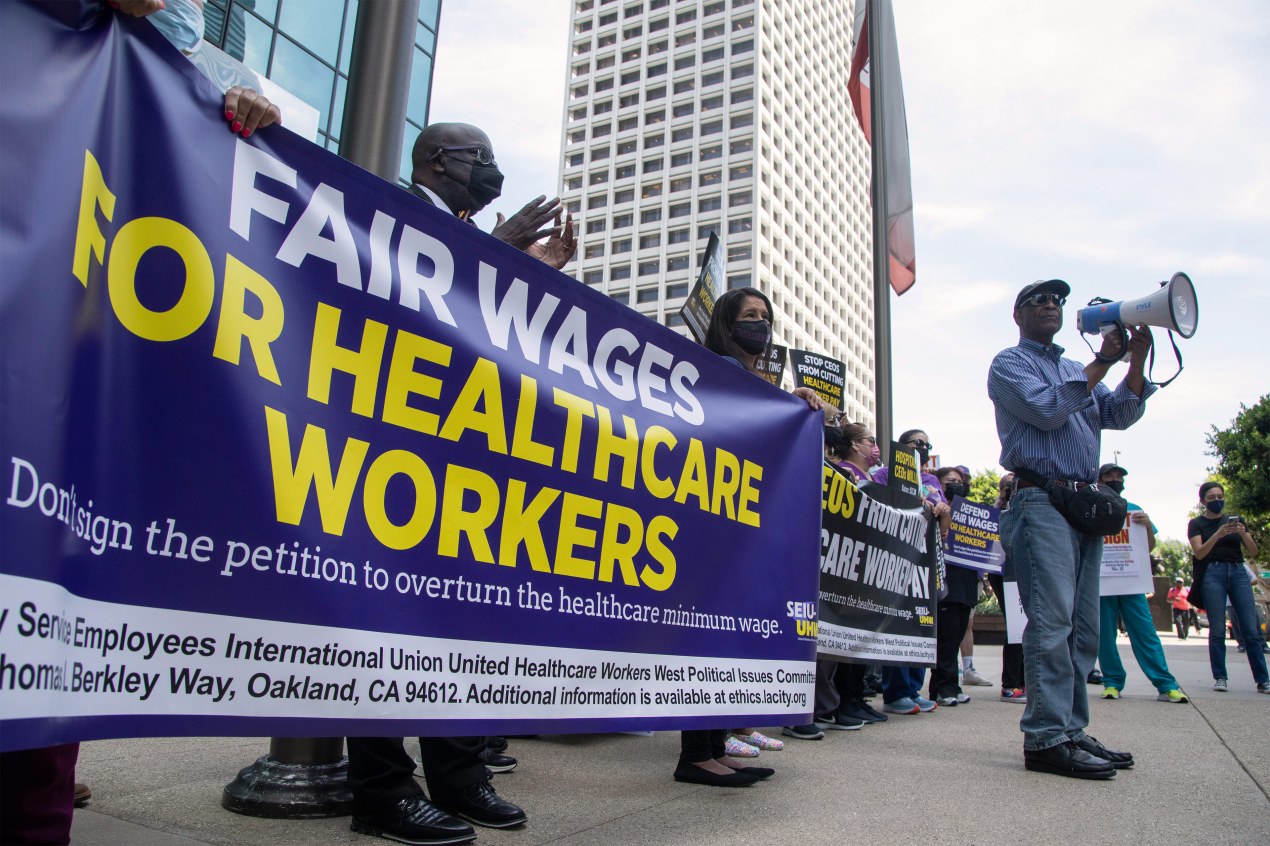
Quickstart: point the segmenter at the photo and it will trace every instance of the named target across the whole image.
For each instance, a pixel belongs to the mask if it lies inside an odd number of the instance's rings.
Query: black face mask
[[[755,320],[740,320],[735,323],[732,332],[732,338],[743,351],[752,355],[759,355],[765,351],[770,340],[771,334],[771,325],[765,320],[757,319]]]
[[[482,164],[473,162],[466,187],[472,199],[482,207],[486,206],[501,195],[501,189],[504,179],[504,175],[495,164]]]
[[[948,500],[951,501],[953,497],[959,496],[963,498],[968,497],[970,490],[969,486],[963,483],[951,483],[946,485],[944,489]]]
[[[1102,484],[1112,490],[1118,495],[1123,493],[1124,487],[1124,481],[1109,481]]]

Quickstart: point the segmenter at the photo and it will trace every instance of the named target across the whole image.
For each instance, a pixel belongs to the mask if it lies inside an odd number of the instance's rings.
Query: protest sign
[[[1003,591],[1005,595],[1001,599],[1002,612],[1005,617],[1007,630],[1007,643],[1014,644],[1022,644],[1023,634],[1027,624],[1027,617],[1022,603],[1017,581],[1011,580],[1003,580]]]
[[[700,273],[696,283],[681,308],[680,315],[698,343],[704,344],[715,301],[723,292],[723,286],[725,277],[723,259],[717,234],[711,230],[709,237]]]
[[[819,618],[819,654],[853,661],[933,666],[935,658],[935,617],[939,544],[936,527],[920,505],[912,508],[896,507],[869,493],[887,493],[882,485],[857,486],[851,478],[829,462],[824,467]]]
[[[887,469],[888,473],[887,484],[903,495],[906,500],[912,502],[920,502],[922,497],[921,464],[916,450],[893,440],[890,447],[890,456]]]
[[[226,131],[219,93],[147,23],[104,10],[74,30],[34,4],[0,3],[0,74],[26,80],[0,101],[1,159],[0,431],[0,749],[16,749],[98,737],[165,735],[335,736],[464,735],[701,727],[788,722],[810,713],[815,643],[797,609],[815,605],[822,418],[799,400],[418,198],[275,126],[244,140]],[[729,591],[734,583],[763,584],[763,591]]]
[[[1126,516],[1124,527],[1114,535],[1104,536],[1103,543],[1100,588],[1100,595],[1107,596],[1115,595],[1146,594],[1154,590],[1148,546],[1147,526],[1132,521],[1131,517],[1134,512],[1130,511]]]
[[[836,409],[843,409],[845,381],[845,366],[841,361],[799,349],[790,349],[789,353],[795,387],[808,387],[817,393],[824,402]]]
[[[951,504],[950,527],[945,543],[945,558],[948,563],[989,573],[1001,573],[1005,560],[1005,553],[1001,543],[999,526],[1000,510],[992,506],[971,502],[961,497],[954,497]]]

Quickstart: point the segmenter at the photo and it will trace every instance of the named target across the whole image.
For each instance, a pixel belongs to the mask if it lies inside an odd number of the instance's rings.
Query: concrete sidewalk
[[[1133,751],[1138,765],[1105,783],[1033,774],[1023,769],[1018,721],[1023,706],[999,700],[997,688],[968,688],[975,702],[925,715],[903,716],[854,732],[834,732],[818,743],[788,739],[784,752],[764,753],[758,762],[779,769],[770,781],[742,790],[681,785],[670,778],[678,752],[678,734],[662,732],[652,736],[563,736],[513,742],[510,751],[522,762],[514,773],[494,777],[499,792],[528,810],[531,822],[518,832],[478,829],[479,843],[501,846],[643,844],[930,844],[1181,843],[1270,844],[1270,696],[1256,694],[1245,656],[1229,648],[1230,693],[1212,692],[1205,639],[1162,636],[1171,669],[1192,698],[1190,705],[1160,704],[1121,637],[1121,653],[1130,675],[1120,701],[1098,700],[1101,688],[1091,686],[1092,732],[1111,747]],[[308,821],[275,821],[237,816],[219,807],[221,789],[242,768],[267,751],[268,741],[254,738],[179,738],[85,742],[77,776],[93,788],[92,804],[77,812],[72,841],[78,846],[233,846],[385,843],[350,832],[348,818]],[[975,654],[979,671],[998,679],[1001,647],[980,647]]]

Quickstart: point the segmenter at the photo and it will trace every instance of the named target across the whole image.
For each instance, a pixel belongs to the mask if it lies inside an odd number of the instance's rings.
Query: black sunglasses
[[[931,443],[918,439],[912,439],[902,442],[908,445],[914,446],[920,450],[931,450],[933,447]]]
[[[482,165],[495,165],[496,163],[491,150],[486,146],[482,144],[473,144],[471,145],[449,146],[438,147],[438,152],[452,152],[469,151],[475,153],[475,162]]]
[[[1057,294],[1040,292],[1033,294],[1027,297],[1022,301],[1021,306],[1025,306],[1040,307],[1047,303],[1052,303],[1060,308],[1064,306],[1066,302],[1066,298]]]

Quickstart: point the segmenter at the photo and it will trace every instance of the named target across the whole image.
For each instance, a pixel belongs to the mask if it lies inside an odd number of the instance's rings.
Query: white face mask
[[[148,20],[175,46],[186,54],[193,52],[203,37],[204,31],[204,18],[201,6],[193,0],[166,0],[166,9],[149,15]]]

